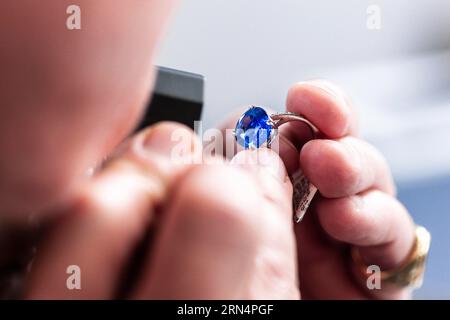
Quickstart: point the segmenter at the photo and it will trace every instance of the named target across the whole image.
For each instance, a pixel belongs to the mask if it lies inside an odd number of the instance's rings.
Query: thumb
[[[246,150],[239,153],[232,159],[231,163],[245,171],[253,177],[256,187],[252,193],[259,197],[259,206],[255,223],[258,227],[260,239],[259,248],[252,287],[255,292],[261,292],[260,296],[252,298],[277,299],[294,299],[299,298],[300,294],[298,286],[297,253],[293,228],[292,193],[293,189],[284,164],[280,157],[272,149],[261,148],[256,150]]]

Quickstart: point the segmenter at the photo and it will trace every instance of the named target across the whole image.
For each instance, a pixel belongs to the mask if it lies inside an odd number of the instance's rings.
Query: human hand
[[[310,81],[294,85],[290,90],[287,99],[287,111],[303,115],[319,128],[326,139],[311,140],[309,127],[294,122],[281,126],[279,130],[279,141],[274,143],[274,148],[278,150],[291,176],[300,167],[311,183],[317,187],[319,191],[312,203],[303,221],[295,226],[299,264],[300,287],[302,298],[318,299],[393,298],[407,298],[411,290],[383,286],[381,290],[369,290],[364,279],[358,275],[349,253],[351,247],[357,247],[364,261],[369,265],[377,265],[383,270],[390,270],[402,264],[409,254],[414,244],[414,224],[407,211],[395,197],[395,188],[388,165],[380,153],[373,147],[359,137],[357,131],[357,117],[348,99],[340,90],[330,83],[322,81]],[[231,128],[235,122],[235,117],[226,127]]]
[[[154,78],[153,61],[158,41],[174,1],[131,1],[111,5],[108,0],[79,1],[83,18],[83,30],[71,31],[66,29],[66,9],[70,2],[45,0],[38,6],[27,0],[20,3],[2,2],[0,13],[4,27],[0,32],[9,48],[0,52],[2,106],[0,116],[2,160],[0,164],[0,215],[2,229],[12,230],[13,223],[25,229],[30,214],[39,220],[56,219],[50,227],[45,225],[44,240],[38,244],[36,257],[27,280],[25,296],[31,298],[105,298],[117,296],[117,291],[128,297],[229,297],[297,297],[294,242],[290,217],[289,180],[280,181],[278,200],[272,202],[260,181],[267,173],[253,174],[239,168],[239,164],[195,167],[174,164],[165,157],[159,157],[153,145],[150,156],[144,156],[131,145],[90,180],[84,174],[87,169],[100,163],[133,129],[142,113]],[[135,247],[142,243],[151,246],[142,253],[147,259],[141,272],[135,272],[139,287],[132,290],[118,290],[122,283],[131,283],[120,278],[132,258]],[[66,285],[67,269],[71,264],[81,267],[81,290],[69,290]],[[2,246],[1,266],[10,264],[18,250],[13,246],[6,256]],[[162,142],[170,128],[157,126],[153,130]],[[154,241],[146,239],[148,227],[154,231]],[[268,159],[277,162],[278,158],[269,151],[260,151],[268,153]],[[269,274],[275,274],[279,280],[275,282]],[[11,244],[12,237],[0,244]],[[273,239],[263,233],[279,235]]]
[[[354,245],[361,247],[361,254],[367,262],[388,269],[397,266],[405,259],[413,243],[413,224],[405,209],[393,198],[394,187],[384,160],[372,147],[354,137],[356,131],[353,113],[349,111],[347,102],[337,90],[331,96],[329,86],[322,83],[309,83],[293,86],[288,97],[288,111],[305,114],[330,140],[316,140],[305,143],[309,138],[309,130],[301,126],[287,125],[280,128],[280,154],[290,173],[298,169],[299,165],[321,194],[313,202],[304,220],[293,231],[291,205],[292,192],[285,168],[276,155],[271,150],[244,151],[235,156],[231,166],[224,164],[192,166],[193,158],[200,157],[197,146],[184,155],[186,162],[171,158],[174,140],[169,139],[175,131],[182,130],[195,147],[199,144],[188,130],[173,124],[160,124],[132,138],[96,176],[84,186],[68,207],[62,209],[47,238],[40,246],[27,285],[26,296],[30,298],[111,298],[119,296],[134,298],[296,298],[300,296],[297,279],[300,278],[302,298],[405,298],[410,291],[391,288],[369,292],[352,272],[348,248]],[[66,268],[77,264],[82,272],[82,290],[68,290]],[[141,258],[133,255],[137,247],[141,248]],[[299,155],[296,147],[304,145]],[[143,147],[145,139],[151,147]]]
[[[200,156],[199,143],[189,129],[171,123],[162,123],[150,128],[132,138],[81,190],[68,206],[60,210],[58,220],[53,223],[37,250],[37,255],[26,283],[26,298],[89,299],[103,299],[119,297],[144,299],[176,298],[191,299],[291,299],[298,298],[296,255],[291,208],[292,187],[283,164],[277,155],[269,149],[240,152],[229,165],[218,159],[215,164],[193,165]],[[66,271],[71,264],[80,267],[81,290],[69,290],[65,283],[69,276]],[[173,157],[174,134],[189,142],[189,146],[181,156]]]

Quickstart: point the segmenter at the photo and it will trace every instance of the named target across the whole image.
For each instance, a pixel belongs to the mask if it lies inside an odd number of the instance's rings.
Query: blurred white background
[[[184,0],[175,16],[159,55],[158,64],[169,67],[202,74],[206,77],[205,106],[203,117],[205,127],[214,126],[236,108],[250,104],[269,106],[280,111],[284,109],[285,94],[292,83],[313,78],[327,78],[341,86],[351,97],[361,116],[361,130],[364,137],[377,146],[388,159],[399,187],[400,197],[412,213],[417,222],[426,226],[432,233],[433,241],[425,284],[416,294],[416,298],[450,298],[450,119],[450,0],[386,0],[382,1],[352,0]],[[380,7],[381,29],[373,31],[367,27],[367,21],[372,15],[366,11],[371,4]]]

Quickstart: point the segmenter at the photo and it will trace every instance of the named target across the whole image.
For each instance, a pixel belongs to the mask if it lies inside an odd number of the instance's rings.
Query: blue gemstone
[[[260,107],[253,106],[244,113],[238,121],[236,125],[235,132],[235,136],[238,143],[246,149],[251,148],[253,149],[258,148],[265,143],[270,140],[271,134],[273,129],[268,115],[264,109]]]

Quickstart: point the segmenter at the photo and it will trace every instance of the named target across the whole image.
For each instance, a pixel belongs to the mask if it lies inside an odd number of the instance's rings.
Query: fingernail
[[[246,170],[250,170],[255,171],[258,173],[264,172],[270,174],[282,182],[285,182],[287,178],[287,172],[283,163],[276,153],[271,150],[267,148],[262,148],[255,150],[245,150],[240,152],[232,159],[231,164],[238,166]]]
[[[344,100],[343,95],[340,89],[336,86],[328,81],[319,79],[314,79],[316,80],[310,80],[305,82],[306,85],[310,85],[318,88],[322,90],[332,97],[337,98]]]
[[[153,128],[150,128],[142,133],[141,141],[138,141],[141,145],[144,150],[148,152],[155,153],[164,156],[170,156],[173,149],[173,147],[169,137],[163,133],[157,130],[153,130]]]
[[[148,154],[156,154],[170,159],[171,162],[180,164],[184,164],[194,161],[196,162],[201,149],[195,136],[189,129],[176,124],[166,123],[148,129],[142,133],[141,141],[137,141]]]

